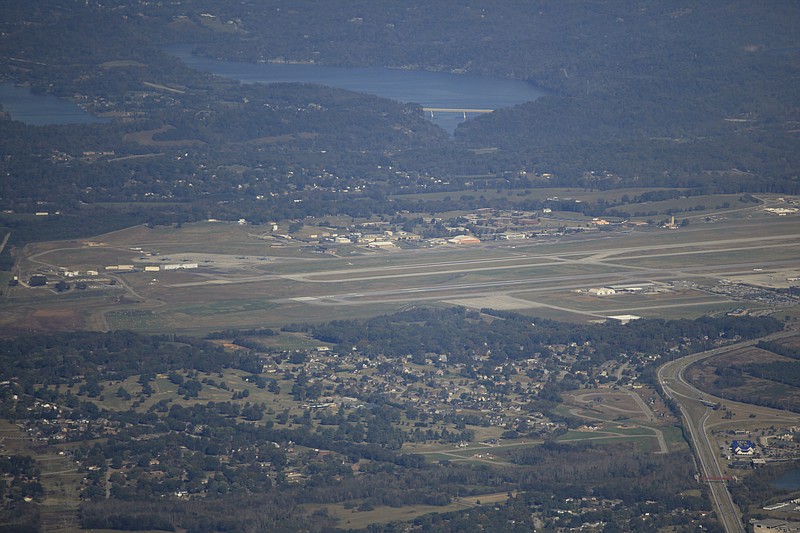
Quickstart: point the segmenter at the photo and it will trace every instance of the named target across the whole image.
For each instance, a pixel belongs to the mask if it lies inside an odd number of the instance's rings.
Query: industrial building
[[[616,294],[616,290],[612,288],[608,287],[602,287],[598,288],[589,288],[588,293],[597,296],[603,296],[612,295]]]
[[[448,239],[447,243],[458,244],[460,245],[465,244],[477,244],[481,242],[478,238],[468,235],[459,235]]]

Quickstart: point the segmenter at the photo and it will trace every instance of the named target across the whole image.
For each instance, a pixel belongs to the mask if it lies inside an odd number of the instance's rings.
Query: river
[[[192,68],[248,83],[271,83],[288,82],[311,83],[365,93],[406,103],[417,103],[423,107],[469,109],[494,109],[505,108],[536,99],[546,93],[528,82],[489,76],[375,67],[329,67],[310,64],[254,63],[218,60],[196,56],[191,53],[191,45],[178,44],[166,47],[166,51],[180,59]],[[463,113],[446,113],[436,112],[432,118],[435,123],[452,134],[458,124],[464,121]]]

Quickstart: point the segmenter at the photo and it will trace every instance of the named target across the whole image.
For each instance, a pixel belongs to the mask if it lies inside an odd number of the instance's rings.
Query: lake
[[[11,83],[1,83],[0,88],[0,103],[12,119],[30,125],[40,126],[46,125],[81,124],[108,122],[108,119],[96,117],[89,113],[73,102],[50,95],[33,94],[27,87],[18,87]]]
[[[780,489],[795,490],[800,489],[800,470],[794,469],[785,472],[771,483],[773,486]]]
[[[311,83],[365,93],[406,103],[416,103],[423,107],[469,109],[499,109],[534,100],[544,95],[544,91],[525,81],[478,75],[375,67],[330,67],[308,64],[251,63],[217,60],[196,56],[191,53],[192,45],[180,44],[166,47],[167,52],[177,57],[192,68],[248,83],[273,83],[286,82]],[[435,112],[433,122],[452,134],[458,124],[464,121],[463,113],[447,113]]]

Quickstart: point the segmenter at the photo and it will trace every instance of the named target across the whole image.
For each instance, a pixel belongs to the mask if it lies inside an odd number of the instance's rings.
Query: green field
[[[461,510],[478,505],[497,503],[505,502],[508,498],[508,492],[502,493],[481,494],[459,499],[448,505],[444,506],[419,505],[399,507],[378,506],[369,511],[361,511],[355,508],[348,508],[343,504],[334,504],[321,506],[308,504],[304,505],[305,509],[310,512],[318,511],[324,508],[329,515],[338,519],[337,527],[343,529],[359,529],[367,527],[372,524],[380,524],[395,521],[409,521],[426,514],[437,513],[446,513]]]

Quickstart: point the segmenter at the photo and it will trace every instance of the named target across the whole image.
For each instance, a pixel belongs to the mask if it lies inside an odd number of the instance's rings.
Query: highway
[[[784,331],[765,338],[752,340],[714,349],[680,358],[665,364],[658,369],[657,376],[665,395],[679,405],[684,425],[692,442],[693,451],[698,463],[699,475],[707,479],[722,478],[723,472],[718,459],[720,454],[709,438],[708,419],[713,411],[701,402],[701,398],[710,402],[724,401],[727,405],[733,402],[712,396],[696,388],[686,380],[684,373],[687,367],[696,362],[735,349],[756,344],[760,340],[774,339],[795,334],[793,331]],[[740,511],[733,501],[726,483],[721,481],[709,481],[708,483],[714,508],[721,524],[728,533],[742,533],[746,531],[742,522]],[[786,418],[796,420],[796,416]]]

